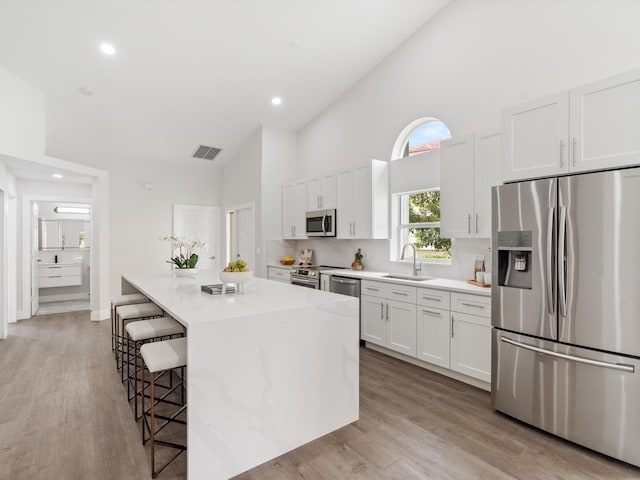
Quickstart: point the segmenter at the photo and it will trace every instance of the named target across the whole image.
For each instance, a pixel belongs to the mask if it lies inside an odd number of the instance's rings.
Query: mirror
[[[70,220],[66,219],[50,220],[41,218],[39,221],[39,250],[53,250],[76,249],[90,248],[89,234],[90,230],[90,222],[82,220]]]

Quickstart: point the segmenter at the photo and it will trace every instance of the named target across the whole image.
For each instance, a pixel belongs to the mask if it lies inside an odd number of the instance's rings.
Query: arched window
[[[421,189],[408,192],[393,192],[392,200],[395,231],[393,237],[391,256],[391,260],[400,260],[402,248],[407,242],[416,246],[416,255],[419,259],[435,263],[450,263],[452,245],[450,239],[440,238],[440,189],[431,184],[425,186]],[[440,141],[452,137],[447,126],[437,118],[425,117],[413,121],[401,132],[396,141],[392,155],[392,160],[440,149]]]
[[[448,127],[439,119],[432,117],[424,117],[411,122],[399,135],[394,145],[391,159],[393,160],[433,150],[440,149],[440,141],[451,138],[451,134]]]

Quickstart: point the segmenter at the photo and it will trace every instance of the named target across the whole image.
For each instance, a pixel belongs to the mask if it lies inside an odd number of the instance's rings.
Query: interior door
[[[255,235],[254,214],[253,208],[242,208],[234,211],[234,218],[233,225],[234,231],[231,237],[233,243],[230,250],[231,261],[242,259],[247,262],[248,270],[256,270],[254,250]]]
[[[207,246],[195,250],[199,257],[197,266],[202,269],[214,270],[218,270],[220,253],[219,246],[220,245],[221,215],[220,208],[216,207],[193,205],[174,205],[173,209],[173,232],[180,236],[185,236],[202,240]]]
[[[629,169],[565,177],[559,180],[559,257],[566,257],[566,268],[561,268],[559,274],[559,339],[564,342],[608,351],[640,356],[640,323],[637,318],[640,307],[640,296],[637,289],[640,284],[640,223],[638,219],[640,208],[640,168]],[[563,231],[566,240],[562,243]]]
[[[39,261],[38,254],[38,205],[36,202],[32,202],[31,234],[31,312],[31,316],[35,315],[39,307],[39,287],[38,282],[39,278],[38,271],[38,265]]]

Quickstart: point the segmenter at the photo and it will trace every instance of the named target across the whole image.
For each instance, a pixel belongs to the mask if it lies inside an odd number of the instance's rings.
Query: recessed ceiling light
[[[276,105],[280,105],[282,103],[282,99],[279,97],[273,97],[271,101],[272,104],[278,106]]]
[[[113,45],[106,43],[102,43],[100,46],[100,50],[106,55],[114,55],[115,53],[115,48]]]
[[[51,175],[53,176],[51,177],[56,178],[63,178],[63,175],[61,174],[56,173]]]

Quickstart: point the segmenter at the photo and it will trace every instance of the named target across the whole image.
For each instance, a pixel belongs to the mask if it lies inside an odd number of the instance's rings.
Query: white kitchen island
[[[200,291],[200,285],[219,283],[217,273],[204,271],[196,279],[175,276],[171,273],[123,275],[123,293],[142,292],[187,328],[188,350],[187,396],[188,402],[188,478],[192,480],[229,478],[357,420],[359,416],[359,299],[256,278],[247,283],[244,294],[211,295]]]

